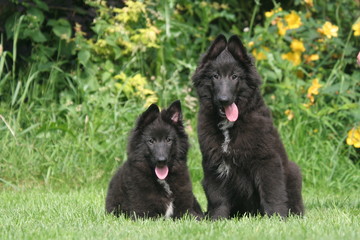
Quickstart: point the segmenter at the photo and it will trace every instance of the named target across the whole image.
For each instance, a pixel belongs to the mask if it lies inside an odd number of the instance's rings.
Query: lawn
[[[248,217],[212,222],[207,220],[199,221],[189,218],[177,220],[144,220],[132,221],[123,217],[117,218],[104,213],[104,202],[108,181],[124,155],[127,136],[124,132],[131,128],[132,123],[123,121],[122,135],[108,134],[113,124],[107,125],[100,131],[96,124],[104,113],[91,120],[89,124],[100,132],[95,139],[90,126],[86,132],[78,130],[77,136],[58,130],[48,131],[47,138],[43,139],[41,132],[29,129],[27,133],[14,138],[5,127],[1,128],[2,137],[1,148],[0,223],[1,239],[114,239],[119,237],[123,239],[240,239],[360,239],[360,224],[359,167],[345,156],[337,154],[338,146],[329,144],[320,133],[311,137],[306,134],[306,123],[300,121],[297,126],[279,124],[279,128],[290,158],[301,166],[304,178],[303,194],[306,210],[305,218],[289,217],[285,222],[276,217]],[[200,183],[202,178],[201,159],[193,124],[186,128],[190,134],[191,148],[188,159],[195,193],[204,211],[206,208],[206,199]],[[294,129],[291,134],[286,134],[290,128]],[[69,129],[74,129],[69,122]],[[109,141],[104,141],[106,135]]]
[[[284,221],[274,217],[270,218],[264,217],[244,217],[236,219],[216,221],[198,221],[187,218],[179,220],[146,220],[132,221],[122,217],[118,218],[104,214],[104,207],[105,187],[87,187],[76,189],[56,189],[42,186],[33,188],[14,189],[6,188],[1,191],[0,202],[1,239],[135,239],[317,239],[360,239],[360,201],[359,194],[350,191],[334,192],[325,190],[305,189],[304,194],[306,213],[305,218],[291,217]],[[204,208],[206,202],[199,189],[196,193]]]

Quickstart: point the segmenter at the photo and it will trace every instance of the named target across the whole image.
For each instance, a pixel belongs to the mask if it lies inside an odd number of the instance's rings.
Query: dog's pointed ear
[[[141,128],[148,125],[149,124],[159,115],[159,109],[157,105],[155,104],[151,104],[147,110],[143,113],[142,113],[138,119],[136,126],[136,128]]]
[[[207,61],[215,59],[226,47],[227,43],[227,41],[224,35],[221,34],[217,36],[217,37],[213,42],[203,57],[201,61],[202,64],[206,63]]]
[[[179,123],[181,123],[182,119],[181,102],[178,100],[176,100],[169,106],[166,112],[166,117],[172,122],[176,124]]]
[[[230,38],[227,46],[229,51],[233,56],[235,59],[241,62],[249,62],[251,61],[246,51],[246,49],[239,38],[235,35],[234,35],[230,37]]]

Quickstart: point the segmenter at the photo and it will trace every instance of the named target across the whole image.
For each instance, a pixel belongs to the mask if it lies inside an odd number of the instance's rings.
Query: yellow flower
[[[302,24],[300,16],[294,11],[290,11],[292,12],[284,17],[284,18],[287,24],[288,29],[294,29],[299,28]]]
[[[249,49],[250,48],[254,46],[254,41],[250,41],[248,44]]]
[[[140,15],[145,12],[146,5],[143,3],[138,1],[130,0],[129,1],[125,1],[125,3],[126,7],[120,8],[114,8],[114,12],[118,14],[115,17],[116,20],[120,22],[126,23],[130,21],[137,22]]]
[[[319,84],[318,78],[314,78],[316,79],[313,79],[312,84],[308,89],[307,93],[307,97],[310,101],[309,103],[303,104],[306,108],[310,108],[310,106],[314,105],[315,101],[314,95],[318,95],[320,87],[323,85]]]
[[[304,58],[307,63],[312,62],[310,61],[315,61],[319,60],[319,55],[317,54],[313,54],[309,55],[304,55]]]
[[[313,7],[313,0],[304,0],[304,1],[308,6]]]
[[[322,86],[320,83],[319,85],[319,81],[316,77],[314,80],[313,78],[312,85],[308,88],[307,95],[307,96],[313,104],[314,100],[314,96],[312,95],[317,95],[319,94],[319,90]]]
[[[313,105],[315,101],[315,99],[313,95],[307,95],[307,97],[308,97],[310,101],[310,105]]]
[[[305,17],[308,19],[312,17],[312,15],[310,11],[307,11]]]
[[[219,6],[223,9],[229,9],[229,5],[227,4],[222,4]]]
[[[211,4],[212,7],[217,10],[221,9],[221,5],[219,3],[215,2]]]
[[[358,21],[358,22],[352,25],[352,29],[354,32],[354,36],[360,36],[360,21]]]
[[[95,45],[101,48],[102,48],[106,47],[107,43],[106,40],[102,39],[98,39],[98,40]]]
[[[124,92],[127,98],[136,97],[140,98],[141,99],[146,99],[146,103],[145,105],[148,103],[153,103],[157,101],[157,97],[155,92],[153,90],[146,88],[147,82],[145,77],[140,74],[136,74],[132,77],[128,77],[124,72],[121,72],[121,73],[115,76],[115,80],[119,80],[121,82],[116,82],[115,85],[116,88]]]
[[[293,119],[294,118],[294,114],[292,110],[288,109],[284,112],[287,117],[289,121]]]
[[[271,18],[269,17],[273,16],[274,12],[274,10],[269,11],[265,12],[265,16],[268,18]]]
[[[120,45],[124,46],[123,54],[127,54],[135,51],[136,49],[136,44],[133,42],[124,40],[124,39],[120,37],[119,39],[118,37],[117,43]]]
[[[284,25],[283,21],[279,20],[281,21],[277,21],[278,33],[280,36],[283,36],[287,33],[285,32],[289,29]]]
[[[332,24],[331,22],[327,21],[326,21],[322,28],[318,28],[318,32],[324,35],[328,38],[331,39],[333,37],[337,37],[338,35],[338,26]]]
[[[79,35],[84,36],[86,35],[86,33],[82,31],[81,27],[82,27],[79,23],[75,22],[75,26],[74,27],[75,33]]]
[[[303,42],[299,40],[295,39],[291,42],[291,46],[290,46],[293,51],[295,52],[299,51],[300,52],[304,52],[305,50],[305,48]]]
[[[257,61],[258,59],[258,61],[267,59],[266,55],[262,52],[263,51],[257,52],[257,51],[255,48],[252,52],[252,54],[255,58]]]
[[[309,102],[311,103],[306,103],[302,104],[303,106],[309,109],[313,104],[313,102]]]
[[[274,10],[274,9],[270,11],[265,12],[265,16],[268,18],[269,18],[274,15],[274,14],[279,12],[282,11],[282,8],[280,7],[278,8]]]
[[[298,65],[301,63],[301,52],[297,52],[299,51],[295,52],[291,52],[284,54],[281,55],[282,59],[287,60],[293,63],[293,65],[297,66]]]
[[[200,3],[201,7],[205,7],[209,4],[207,2],[203,1]]]
[[[355,148],[360,148],[360,127],[356,127],[358,128],[353,128],[348,132],[348,136],[346,140],[346,143],[351,146],[352,145],[354,145]]]
[[[308,90],[308,94],[318,95],[319,92],[318,91],[322,86],[323,85],[319,84],[319,82],[318,78],[314,78],[316,79],[313,79],[312,84]]]
[[[150,106],[151,104],[156,103],[157,103],[158,99],[156,95],[149,95],[151,96],[147,97],[145,102],[144,107],[146,107],[146,108]]]
[[[136,42],[140,42],[145,45],[145,46],[150,47],[158,48],[160,46],[156,44],[157,38],[157,36],[160,32],[161,31],[154,26],[149,26],[148,28],[138,29],[139,34],[136,34],[131,37],[131,41],[132,40]]]
[[[125,38],[119,37],[117,41],[118,44],[124,46],[123,54],[127,54],[133,52],[139,51],[139,50],[143,51],[147,48],[159,48],[159,45],[157,44],[158,38],[158,36],[157,36],[160,32],[160,30],[154,26],[148,24],[147,28],[143,28],[137,29],[135,33],[131,36],[130,37],[130,41],[125,40]]]

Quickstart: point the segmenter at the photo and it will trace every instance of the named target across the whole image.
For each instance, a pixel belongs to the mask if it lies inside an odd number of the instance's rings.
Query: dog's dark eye
[[[149,140],[148,138],[148,143],[151,144],[155,143],[154,142],[154,139],[150,138]]]
[[[232,80],[235,80],[239,77],[235,74],[234,74],[231,76]]]
[[[169,143],[173,142],[172,141],[172,139],[168,137],[167,139],[166,137],[166,142]]]
[[[219,75],[218,74],[214,74],[212,77],[215,79],[218,79],[219,77]]]

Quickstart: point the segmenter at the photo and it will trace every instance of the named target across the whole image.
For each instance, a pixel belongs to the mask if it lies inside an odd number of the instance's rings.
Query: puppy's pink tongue
[[[225,112],[227,119],[231,122],[233,122],[237,120],[238,116],[238,109],[235,103],[233,103],[230,105],[225,107]]]
[[[168,174],[168,170],[169,171],[167,166],[165,166],[161,168],[159,167],[155,167],[155,172],[158,178],[162,180],[166,178]]]

